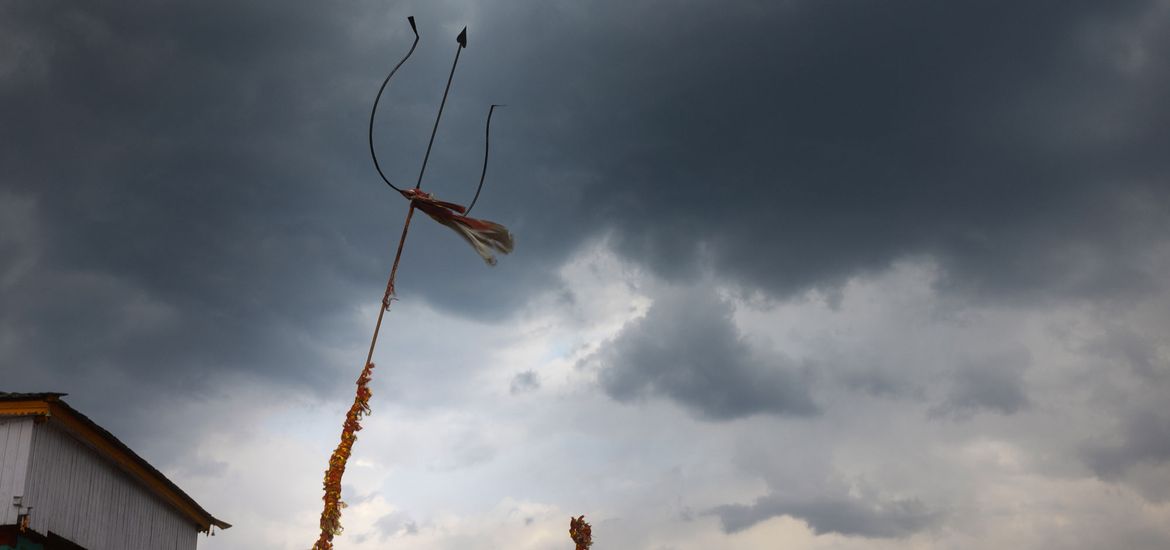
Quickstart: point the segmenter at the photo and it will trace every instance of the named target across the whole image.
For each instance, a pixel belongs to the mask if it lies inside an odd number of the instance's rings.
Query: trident
[[[407,234],[415,209],[420,210],[436,221],[454,230],[471,245],[490,266],[495,264],[494,252],[509,254],[513,248],[513,237],[503,226],[486,220],[470,218],[468,214],[480,195],[486,174],[490,136],[491,119],[495,108],[502,105],[491,105],[487,118],[485,136],[485,155],[479,183],[474,198],[468,207],[439,200],[420,189],[422,181],[461,52],[467,45],[467,31],[466,26],[457,37],[458,47],[430,137],[416,184],[413,188],[403,189],[394,185],[382,170],[375,150],[373,136],[374,121],[380,99],[391,78],[414,52],[419,40],[419,34],[413,17],[407,17],[415,37],[410,49],[385,78],[378,92],[371,110],[368,135],[370,152],[376,171],[386,184],[409,201],[409,206],[380,308],[365,364],[356,382],[357,388],[354,401],[344,421],[339,444],[330,458],[324,481],[324,506],[320,520],[320,535],[312,550],[332,550],[332,538],[341,533],[341,480],[363,416],[370,413],[369,400],[372,394],[368,387],[374,366],[372,359],[384,316],[395,296],[394,284]]]

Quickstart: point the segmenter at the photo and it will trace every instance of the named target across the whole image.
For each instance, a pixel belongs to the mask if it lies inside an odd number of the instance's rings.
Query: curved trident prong
[[[369,146],[376,170],[384,182],[410,200],[410,204],[393,262],[365,364],[358,378],[354,401],[346,416],[338,446],[331,456],[324,480],[324,506],[320,519],[320,535],[313,550],[332,550],[332,538],[341,533],[341,480],[364,415],[370,413],[369,400],[372,394],[368,386],[374,366],[372,358],[384,316],[394,295],[394,283],[409,227],[414,211],[418,209],[437,221],[453,229],[472,245],[488,264],[495,264],[494,252],[509,253],[513,246],[511,234],[502,226],[493,222],[466,217],[467,209],[459,205],[438,200],[420,190],[422,179],[449,91],[460,52],[467,45],[466,28],[456,37],[459,44],[420,171],[418,182],[414,188],[403,190],[393,185],[383,172],[378,162],[373,142],[373,125],[378,103],[390,79],[412,54],[419,40],[414,18],[409,16],[408,20],[416,37],[409,51],[387,76],[380,88],[371,111],[369,130]],[[476,195],[477,200],[486,173],[487,147],[485,142],[485,161]],[[488,114],[488,131],[490,135],[490,121],[494,104]]]
[[[419,41],[419,37],[413,16],[409,16],[408,20],[414,34],[415,38],[409,51],[388,74],[384,80],[377,94],[371,110],[368,133],[368,138],[370,153],[377,172],[384,182],[393,189],[401,193],[403,191],[392,184],[383,172],[378,161],[374,145],[373,136],[374,122],[377,109],[380,99],[391,78],[397,71],[409,58],[415,50]]]
[[[492,115],[496,107],[503,107],[507,105],[494,104],[490,106],[487,118],[485,132],[485,148],[483,165],[479,182],[474,198],[466,209],[466,213],[468,216],[477,201],[483,186],[488,163],[490,142],[490,131]]]

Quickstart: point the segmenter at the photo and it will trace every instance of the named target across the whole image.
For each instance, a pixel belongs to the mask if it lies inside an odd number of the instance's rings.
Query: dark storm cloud
[[[742,338],[732,320],[733,307],[707,290],[689,292],[678,290],[656,299],[644,318],[632,322],[594,358],[603,366],[598,376],[603,389],[609,396],[620,401],[629,401],[646,396],[662,396],[670,398],[700,417],[715,420],[727,420],[763,413],[804,416],[816,414],[817,408],[809,394],[810,378],[779,357],[760,357]]]
[[[589,220],[613,229],[618,250],[670,277],[687,277],[702,261],[744,284],[783,294],[809,287],[831,287],[853,274],[883,268],[898,257],[930,256],[942,264],[945,288],[988,297],[1106,296],[1139,290],[1157,276],[1141,253],[1142,244],[1166,240],[1168,119],[1165,27],[1154,2],[986,2],[868,2],[706,3],[681,7],[652,2],[564,10],[578,29],[547,27],[526,37],[551,43],[527,56],[530,79],[568,111],[548,120],[573,127],[578,157],[564,159],[596,174],[597,183],[584,188]]]
[[[932,409],[932,414],[957,418],[964,418],[981,411],[992,411],[1004,414],[1012,414],[1030,406],[1023,374],[1031,362],[1030,355],[1023,351],[997,354],[978,361],[970,361],[958,368],[951,382],[951,387],[944,401]]]
[[[222,386],[257,381],[288,400],[288,391],[327,391],[351,381],[333,378],[337,347],[359,348],[363,339],[347,321],[359,289],[376,301],[392,217],[382,188],[350,183],[364,180],[362,120],[385,64],[382,52],[355,30],[356,15],[309,3],[281,5],[279,12],[222,1],[196,4],[3,3],[0,16],[6,44],[20,46],[0,53],[1,164],[0,198],[21,216],[5,220],[0,246],[0,379],[7,388],[66,391],[72,403],[161,466],[182,459],[185,441],[161,436],[181,423],[192,437],[209,426],[226,424],[217,411],[180,418],[159,411],[187,410],[222,394]],[[224,416],[249,416],[250,410],[234,410]]]
[[[328,140],[313,133],[333,126],[317,102],[335,102],[346,97],[310,77],[332,62],[319,51],[344,45],[337,17],[305,10],[269,14],[230,4],[128,6],[119,3],[59,4],[6,3],[4,18],[38,38],[28,61],[9,74],[0,90],[5,112],[4,185],[11,195],[31,202],[34,230],[21,236],[35,246],[35,264],[4,287],[3,327],[18,335],[20,358],[49,376],[19,382],[67,386],[99,367],[130,373],[136,381],[197,391],[208,375],[231,370],[301,376],[303,383],[325,371],[313,340],[330,332],[323,322],[339,312],[329,301],[341,295],[369,263],[324,211],[307,208],[307,204],[332,205],[325,183],[336,180],[313,152]]]
[[[940,512],[931,510],[918,500],[912,499],[875,500],[871,501],[845,496],[826,495],[804,500],[788,498],[780,494],[772,494],[758,499],[752,505],[723,505],[711,511],[720,518],[725,533],[734,533],[747,529],[758,523],[777,516],[788,516],[804,521],[815,534],[837,533],[842,535],[875,538],[900,538],[909,536],[939,524],[944,517]]]
[[[1122,423],[1121,430],[1112,438],[1116,441],[1101,442],[1088,445],[1082,450],[1082,457],[1098,476],[1107,480],[1117,480],[1129,469],[1140,464],[1164,464],[1170,461],[1170,416],[1162,411],[1144,411],[1130,415]]]
[[[15,389],[52,389],[73,392],[78,406],[92,413],[112,402],[165,400],[178,394],[197,399],[229,375],[241,373],[300,390],[327,390],[339,382],[331,376],[338,347],[360,348],[368,327],[356,331],[347,319],[356,303],[375,303],[383,287],[390,242],[406,206],[373,179],[364,141],[369,102],[393,56],[410,43],[408,26],[365,24],[368,15],[307,3],[270,10],[227,2],[130,6],[115,2],[77,3],[7,3],[2,7],[7,49],[0,57],[0,98],[5,122],[0,128],[4,210],[20,210],[0,243],[2,355],[3,370],[24,367],[20,377],[3,377]],[[395,95],[379,135],[392,176],[404,177],[417,168],[451,49],[438,47],[441,17],[431,16],[431,38],[391,90]],[[404,270],[399,284],[420,294],[466,287],[433,249],[461,259],[485,280],[530,282],[541,270],[487,269],[458,240],[433,228],[419,228],[407,250],[423,271],[435,268],[425,281]],[[497,286],[484,294],[492,304],[513,303],[523,286]],[[481,308],[461,290],[445,294],[467,309]],[[493,199],[485,195],[477,209],[486,213]],[[112,392],[93,397],[95,385]],[[440,138],[434,165],[444,155]],[[474,101],[477,125],[483,114]]]
[[[459,313],[499,318],[537,290],[557,284],[555,268],[585,239],[607,234],[621,253],[669,278],[688,279],[704,261],[722,278],[778,295],[837,283],[906,256],[928,256],[941,264],[944,287],[987,297],[1111,296],[1141,290],[1155,274],[1142,249],[1167,238],[1168,34],[1153,2],[920,2],[659,3],[516,2],[478,14],[428,170],[427,188],[454,200],[468,200],[479,167],[483,115],[489,103],[509,103],[496,120],[489,186],[475,213],[507,224],[517,235],[517,252],[489,270],[448,231],[424,220],[412,232],[399,290]],[[3,199],[27,214],[15,238],[0,237],[0,322],[5,375],[17,362],[28,367],[11,389],[76,391],[94,380],[118,380],[115,390],[197,393],[218,375],[236,372],[305,389],[331,389],[328,349],[362,347],[364,337],[342,322],[356,304],[377,301],[404,204],[376,182],[366,155],[365,126],[370,101],[383,74],[410,45],[405,15],[418,15],[424,41],[393,84],[378,125],[378,144],[392,178],[413,182],[449,64],[464,7],[440,3],[328,5],[293,1],[274,6],[215,1],[195,3],[44,2],[5,3],[0,9],[0,158]],[[683,375],[707,375],[711,364],[671,374],[660,361],[675,357],[635,338],[651,328],[690,334],[684,318],[677,327],[636,325],[614,345],[645,363],[612,369],[606,388],[617,396],[661,392],[710,417],[811,410],[800,383],[749,356],[722,319],[709,321],[730,361],[713,393]],[[793,394],[763,392],[793,383]]]

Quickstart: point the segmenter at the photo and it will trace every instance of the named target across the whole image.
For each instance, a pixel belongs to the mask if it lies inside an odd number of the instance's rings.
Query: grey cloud
[[[509,390],[512,395],[516,395],[534,391],[540,388],[541,385],[539,375],[535,372],[530,370],[518,373],[512,378]]]
[[[187,456],[177,466],[176,470],[179,475],[186,477],[221,477],[228,471],[229,467],[228,463],[218,460],[209,459],[198,457],[191,457]]]
[[[883,367],[870,367],[850,370],[843,372],[838,376],[840,383],[847,388],[865,393],[875,397],[891,398],[896,399],[908,398],[919,399],[924,395],[923,389],[915,384],[904,375],[899,375],[896,371]]]
[[[948,396],[930,411],[935,415],[964,418],[981,411],[991,411],[1010,415],[1026,408],[1030,405],[1023,374],[1031,362],[1030,355],[1025,351],[1002,353],[962,365],[955,373]]]
[[[1170,363],[1160,351],[1161,345],[1157,339],[1148,337],[1127,326],[1115,326],[1109,328],[1104,334],[1086,343],[1085,350],[1092,354],[1127,365],[1134,372],[1148,381],[1164,380],[1170,372]]]
[[[1082,451],[1082,458],[1099,477],[1109,480],[1117,480],[1130,469],[1141,464],[1161,465],[1170,462],[1170,416],[1162,412],[1143,411],[1131,415],[1123,421],[1121,429],[1111,441],[1099,442],[1087,445]]]
[[[929,508],[917,499],[865,500],[843,496],[828,495],[806,499],[787,498],[778,492],[759,498],[751,505],[723,505],[711,511],[721,519],[724,532],[733,533],[747,529],[758,523],[777,516],[789,516],[803,521],[817,534],[837,533],[842,535],[875,538],[899,538],[906,537],[938,525],[944,517],[942,513]]]
[[[380,518],[375,522],[375,526],[379,532],[381,540],[389,537],[411,535],[417,535],[419,530],[418,524],[406,512],[400,511],[396,511],[385,515]]]
[[[600,160],[598,183],[584,188],[592,219],[613,229],[618,250],[669,278],[689,278],[704,260],[733,280],[779,294],[839,284],[853,274],[882,269],[898,258],[927,254],[946,271],[940,287],[985,298],[1035,301],[1053,297],[1132,295],[1158,280],[1158,271],[1143,261],[1142,244],[1167,241],[1168,166],[1161,152],[1170,141],[1168,126],[1147,122],[1166,118],[1166,37],[1155,2],[1029,4],[972,2],[946,5],[918,1],[895,4],[775,3],[721,2],[668,10],[655,3],[624,4],[620,14],[600,6],[586,32],[544,31],[565,41],[528,58],[547,81],[572,83],[578,90],[558,96],[579,136],[572,143]],[[1146,61],[1135,67],[1120,62],[1127,48],[1139,48]],[[653,34],[629,21],[656,21]]]
[[[705,288],[674,290],[656,299],[644,318],[632,322],[594,358],[601,363],[599,378],[602,388],[612,398],[625,402],[648,396],[663,396],[673,400],[700,417],[715,420],[729,420],[760,413],[802,416],[816,414],[819,410],[810,397],[810,377],[781,357],[763,355],[752,349],[739,333],[732,320],[733,306]]]
[[[303,3],[261,7],[211,1],[195,7],[176,2],[130,7],[117,2],[8,4],[0,5],[0,29],[21,29],[3,40],[21,47],[0,54],[0,104],[5,105],[0,162],[6,169],[0,185],[0,278],[0,375],[11,390],[71,391],[90,414],[107,413],[114,403],[142,403],[147,395],[199,400],[238,375],[289,392],[329,392],[352,382],[332,376],[338,350],[352,349],[357,358],[370,327],[352,327],[353,308],[379,300],[389,260],[388,245],[406,207],[373,177],[365,148],[365,116],[389,57],[387,51],[407,38],[409,27],[362,25],[368,14]],[[480,311],[473,298],[481,296],[495,304],[514,303],[522,289],[499,281],[532,282],[542,271],[511,265],[488,271],[455,239],[432,228],[416,230],[407,249],[421,269],[401,272],[400,289],[422,298],[432,291],[473,286],[453,283],[461,271],[434,267],[447,259],[425,252],[440,249],[467,259],[486,293],[446,292],[468,310]],[[420,51],[412,76],[396,81],[387,127],[427,129],[433,113],[432,84],[446,78],[438,60]],[[415,171],[421,151],[404,152],[397,134],[381,127],[380,141],[395,172]],[[148,422],[125,417],[125,424],[109,426],[121,434],[144,429]],[[419,17],[437,25],[443,19],[423,9]],[[494,199],[486,196],[476,211],[487,213]],[[85,396],[98,386],[107,390],[100,398]],[[450,246],[427,246],[438,239]]]
[[[724,278],[781,296],[809,287],[829,287],[908,255],[930,255],[945,269],[944,287],[993,297],[1100,296],[1140,292],[1157,273],[1143,258],[1147,244],[1166,241],[1168,125],[1151,123],[1166,118],[1166,35],[1148,1],[949,5],[916,0],[895,5],[731,2],[664,7],[656,3],[521,3],[479,13],[436,146],[427,187],[447,199],[466,200],[478,169],[483,108],[494,101],[512,104],[499,118],[488,190],[476,213],[508,224],[518,236],[518,250],[494,269],[487,269],[443,228],[422,224],[412,234],[399,291],[469,315],[501,317],[536,290],[556,284],[555,267],[584,240],[608,232],[619,252],[671,279],[687,279],[704,260]],[[411,3],[392,13],[292,2],[276,8],[217,1],[129,6],[116,2],[5,3],[0,14],[9,48],[1,54],[5,195],[37,204],[36,248],[3,260],[2,322],[20,344],[3,359],[35,365],[46,377],[21,381],[34,388],[103,367],[171,390],[195,391],[213,375],[241,371],[312,392],[336,387],[324,368],[326,344],[360,349],[363,336],[338,323],[356,304],[377,300],[403,204],[377,183],[366,156],[365,121],[378,80],[411,38],[402,16],[417,14],[425,37],[416,56],[392,86],[377,139],[393,178],[411,178],[420,158],[451,52],[439,30],[451,20],[436,3]],[[132,302],[174,315],[158,324]],[[1132,48],[1143,62],[1122,63]]]
[[[472,44],[463,56],[425,184],[441,197],[465,202],[478,175],[484,110],[490,102],[511,104],[496,120],[488,187],[475,212],[508,225],[517,234],[518,250],[489,270],[445,229],[423,221],[413,229],[399,281],[402,297],[498,322],[531,295],[558,284],[556,269],[582,242],[605,234],[625,258],[683,286],[702,274],[780,299],[813,287],[831,295],[842,282],[907,257],[926,257],[942,270],[939,289],[977,300],[1026,305],[1047,300],[1136,298],[1165,276],[1154,259],[1170,239],[1169,39],[1163,1],[829,3],[811,1],[690,3],[528,0],[476,11],[435,2],[264,5],[214,0],[196,3],[0,2],[0,167],[0,377],[10,390],[57,390],[156,464],[216,472],[214,462],[181,461],[189,442],[159,437],[181,424],[193,432],[248,416],[248,410],[206,411],[217,387],[256,383],[274,398],[250,406],[273,409],[299,392],[351,391],[352,376],[331,376],[335,352],[363,354],[369,328],[349,325],[355,307],[377,302],[405,205],[378,183],[366,154],[365,123],[377,83],[411,41],[404,16],[417,15],[424,40],[389,91],[376,141],[392,178],[414,179],[450,60],[451,28],[471,23]],[[599,355],[601,388],[617,400],[664,397],[703,419],[815,414],[809,379],[793,361],[755,350],[736,332],[727,303],[704,296],[663,296]],[[800,517],[818,531],[893,538],[929,528],[933,511],[913,499],[854,499],[839,493],[786,498],[779,491],[753,504],[720,509],[729,531],[778,514]],[[958,368],[936,414],[1017,413],[1042,397],[1024,386],[1024,366],[968,365]],[[1103,479],[1120,479],[1167,462],[1165,417],[1122,421],[1119,433],[1087,445],[1079,458]],[[1099,352],[1155,379],[1165,370],[1154,348],[1118,333]],[[878,396],[913,396],[915,386],[876,369],[845,375],[845,386]],[[456,433],[446,469],[493,461],[491,445]],[[382,532],[408,533],[411,523],[405,515],[387,519]]]
[[[211,2],[190,10],[180,4],[127,7],[115,2],[4,4],[0,17],[50,45],[36,50],[36,72],[18,63],[0,89],[6,113],[0,162],[7,166],[1,195],[34,204],[32,228],[18,234],[32,249],[14,264],[0,258],[5,284],[0,290],[0,325],[14,344],[0,359],[6,369],[17,360],[28,367],[19,380],[5,379],[26,389],[58,389],[84,396],[80,390],[110,377],[134,382],[110,388],[105,402],[133,402],[136,395],[159,391],[192,396],[209,393],[222,375],[244,372],[307,392],[330,389],[326,348],[347,339],[337,321],[368,260],[328,218],[306,206],[336,204],[322,182],[333,181],[319,155],[295,152],[315,149],[311,102],[339,100],[345,94],[304,76],[329,65],[329,59],[313,53],[343,44],[346,40],[310,28],[340,23],[333,10],[265,12]]]
[[[441,454],[430,461],[430,468],[437,471],[446,472],[451,472],[480,465],[491,461],[496,458],[498,451],[490,438],[483,433],[483,428],[473,427],[460,427],[442,436],[443,442],[443,448]]]

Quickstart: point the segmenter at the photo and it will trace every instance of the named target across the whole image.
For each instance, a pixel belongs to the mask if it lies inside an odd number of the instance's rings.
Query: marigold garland
[[[571,517],[570,522],[569,534],[571,538],[576,544],[576,550],[588,550],[593,544],[590,524],[584,521],[584,515],[575,518]]]
[[[346,506],[341,499],[341,480],[354,443],[357,439],[356,432],[361,430],[360,421],[362,417],[371,413],[369,402],[372,393],[368,386],[375,365],[368,361],[356,382],[357,386],[354,402],[346,416],[338,446],[330,457],[329,466],[325,473],[324,482],[324,507],[320,520],[321,535],[312,550],[333,550],[332,539],[343,531],[340,521],[342,508]]]

